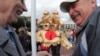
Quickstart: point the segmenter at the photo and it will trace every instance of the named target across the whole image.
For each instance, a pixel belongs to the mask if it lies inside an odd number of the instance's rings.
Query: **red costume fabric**
[[[40,48],[41,46],[41,50],[46,51],[47,51],[51,48],[49,47],[47,47],[42,44],[41,44]]]
[[[51,40],[55,38],[56,37],[56,33],[53,31],[50,30],[46,32],[45,37],[47,40]],[[50,48],[51,47],[47,47],[42,44],[41,45],[41,50],[49,50]]]
[[[53,31],[47,31],[45,35],[46,39],[51,40],[55,38],[56,37],[56,33]]]

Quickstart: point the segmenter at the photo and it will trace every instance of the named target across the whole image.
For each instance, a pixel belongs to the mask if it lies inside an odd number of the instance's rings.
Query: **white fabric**
[[[65,0],[62,2],[74,2],[78,0],[76,0]]]
[[[61,11],[63,12],[67,12],[66,9],[66,5],[67,7],[69,3],[77,1],[78,0],[65,0],[61,2],[60,7]]]
[[[85,50],[88,52],[87,43],[86,39],[86,35],[84,31],[81,39],[82,40],[82,44]]]

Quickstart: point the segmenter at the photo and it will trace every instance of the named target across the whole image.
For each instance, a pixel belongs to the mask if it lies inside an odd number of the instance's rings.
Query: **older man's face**
[[[2,3],[2,9],[4,10],[3,15],[2,15],[5,20],[8,24],[16,23],[19,15],[20,15],[24,12],[22,11],[27,11],[26,7],[23,0],[5,0],[4,3],[3,5]]]
[[[96,4],[96,2],[92,0],[80,0],[76,2],[72,4],[70,4],[72,5],[68,7],[67,10],[70,15],[72,19],[78,26],[82,26],[87,19],[93,11]]]

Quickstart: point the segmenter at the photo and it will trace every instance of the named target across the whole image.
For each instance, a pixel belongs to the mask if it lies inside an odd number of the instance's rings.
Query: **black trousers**
[[[61,44],[57,44],[57,46],[55,46],[51,45],[51,48],[52,56],[60,56],[60,50]]]
[[[42,44],[39,42],[36,43],[37,47],[36,45],[37,48],[37,52],[41,50],[38,49],[39,44],[40,45]]]

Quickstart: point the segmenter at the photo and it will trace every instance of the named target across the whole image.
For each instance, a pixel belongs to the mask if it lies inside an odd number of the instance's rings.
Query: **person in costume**
[[[38,30],[37,35],[37,51],[39,51],[38,48],[38,46],[41,46],[42,51],[44,49],[45,49],[45,50],[49,48],[44,48],[43,45],[40,43],[42,43],[41,39],[43,38],[44,40],[43,36],[39,36],[42,35],[43,35],[44,32],[48,30],[47,29],[48,27],[49,29],[48,24],[50,24],[50,15],[49,11],[44,11],[43,14],[42,19],[39,19],[37,22],[37,27],[41,26],[42,28],[42,30]],[[43,33],[42,34],[42,32],[43,32]],[[41,37],[41,38],[40,39],[40,37]]]
[[[46,24],[42,24],[44,25],[44,29],[39,31],[38,31],[36,36],[37,38],[37,42],[40,42],[42,44],[40,45],[41,51],[48,51],[49,53],[49,48],[51,44],[50,45],[50,40],[48,36],[49,34],[50,23],[44,23]]]
[[[72,47],[71,43],[69,42],[68,41],[65,37],[64,33],[60,30],[59,29],[60,26],[63,26],[64,23],[61,21],[57,11],[54,11],[52,15],[52,20],[51,21],[52,23],[50,28],[51,34],[51,45],[50,49],[51,47],[52,56],[60,56],[60,49],[61,45],[68,49]]]

